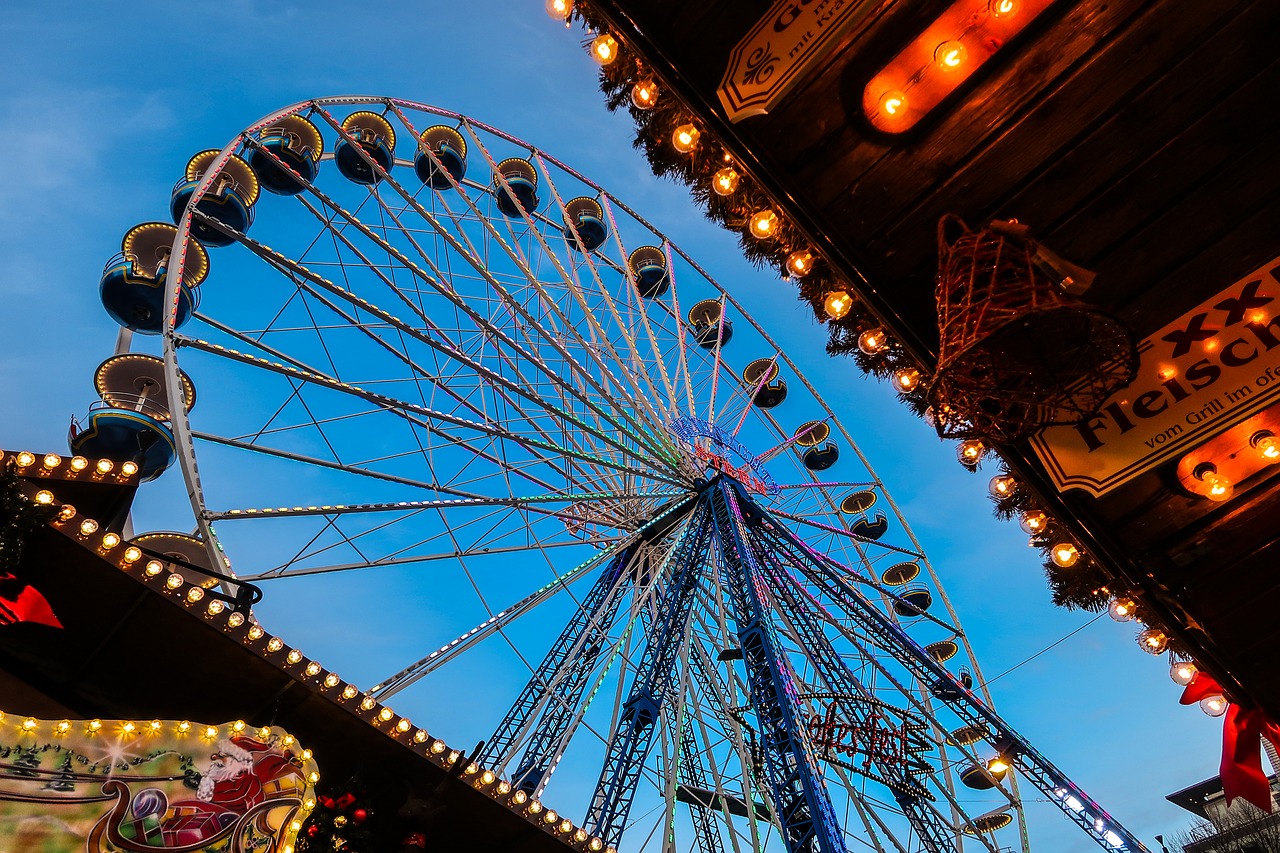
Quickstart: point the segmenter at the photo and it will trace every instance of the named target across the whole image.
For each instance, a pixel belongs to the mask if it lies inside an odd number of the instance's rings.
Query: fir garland
[[[26,542],[31,535],[49,523],[59,511],[54,506],[37,504],[24,494],[20,480],[9,462],[0,474],[0,576],[12,573],[20,563]]]

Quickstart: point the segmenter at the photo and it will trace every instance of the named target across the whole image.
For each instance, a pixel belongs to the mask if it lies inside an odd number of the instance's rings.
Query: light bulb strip
[[[136,485],[139,478],[139,465],[131,461],[117,462],[107,458],[91,459],[78,455],[66,457],[52,453],[40,455],[27,451],[0,450],[0,463],[6,462],[11,465],[15,474],[24,479],[40,479],[70,481],[107,482]]]

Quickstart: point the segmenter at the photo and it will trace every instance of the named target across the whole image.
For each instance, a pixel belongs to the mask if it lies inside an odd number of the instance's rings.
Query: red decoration
[[[1280,749],[1280,728],[1257,707],[1245,708],[1230,702],[1224,720],[1223,749],[1220,772],[1224,795],[1228,806],[1238,796],[1269,814],[1272,810],[1271,791],[1267,776],[1262,767],[1261,742],[1264,736]],[[1212,676],[1198,671],[1184,691],[1179,703],[1186,705],[1194,704],[1207,697],[1222,694],[1222,687]]]
[[[12,601],[0,595],[0,625],[10,624],[18,622],[32,622],[58,628],[63,628],[45,597],[33,587],[28,585],[23,587]],[[0,574],[0,582],[16,581],[12,574]]]
[[[357,825],[361,824],[368,818],[368,813],[366,809],[362,808],[357,808],[352,813],[351,820]]]
[[[356,797],[349,792],[347,792],[337,799],[335,806],[337,810],[344,811],[356,802]]]
[[[402,848],[413,848],[426,850],[426,839],[424,834],[420,832],[414,832],[409,835],[401,842]]]

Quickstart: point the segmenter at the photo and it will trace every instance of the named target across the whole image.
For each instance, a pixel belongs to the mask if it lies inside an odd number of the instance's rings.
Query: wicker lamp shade
[[[975,232],[956,216],[945,216],[939,223],[939,267],[936,294],[941,342],[939,364],[928,391],[935,425],[940,437],[1018,441],[1047,426],[1076,423],[1093,414],[1112,393],[1131,383],[1137,366],[1136,344],[1128,330],[1117,320],[1067,293],[1092,275],[1061,260],[1029,238],[1026,228],[1015,221],[993,223]]]

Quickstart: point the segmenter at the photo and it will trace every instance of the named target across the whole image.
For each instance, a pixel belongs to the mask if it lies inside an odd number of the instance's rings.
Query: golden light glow
[[[682,153],[689,153],[697,148],[700,135],[698,128],[692,124],[684,124],[677,127],[673,133],[672,142],[676,150]]]
[[[277,652],[283,648],[283,641],[277,637],[272,637],[268,642],[266,646],[269,652]]]
[[[864,354],[872,356],[877,355],[888,349],[888,337],[884,330],[879,328],[873,328],[860,333],[857,344],[859,348]]]
[[[52,504],[54,500],[54,495],[49,490],[41,490],[36,493],[34,500],[37,504],[46,505]]]
[[[68,521],[75,516],[76,510],[74,506],[70,504],[64,504],[61,509],[58,516],[61,521]]]
[[[548,15],[556,20],[563,21],[568,18],[572,10],[573,6],[572,0],[547,0],[545,7]]]
[[[1198,671],[1198,669],[1194,663],[1190,661],[1175,661],[1170,668],[1170,676],[1173,681],[1181,686],[1186,686],[1193,680]]]
[[[1139,633],[1139,642],[1143,649],[1149,653],[1154,654],[1161,654],[1167,649],[1169,641],[1168,637],[1162,630],[1154,628],[1149,628]]]
[[[1269,463],[1280,462],[1280,441],[1268,430],[1263,430],[1253,434],[1250,440],[1251,446],[1262,459]]]
[[[1212,717],[1218,717],[1224,715],[1228,709],[1229,703],[1222,695],[1215,694],[1202,699],[1199,704],[1203,712]]]
[[[1011,767],[1010,763],[1000,756],[996,756],[988,761],[986,766],[988,771],[994,776],[1001,777],[1008,772]]]
[[[22,451],[17,454],[16,459],[17,465],[20,467],[28,467],[34,464],[36,460],[35,455],[27,451]]]
[[[334,673],[329,673],[322,682],[326,688],[332,688],[337,686],[340,682],[340,678]]]
[[[56,724],[55,731],[59,734],[65,734],[71,730],[72,726],[71,722],[68,720],[63,720]]]
[[[959,461],[965,464],[973,464],[978,462],[981,458],[985,449],[985,445],[980,440],[974,439],[970,439],[961,442],[957,447],[957,457]]]
[[[848,314],[853,304],[852,298],[845,290],[829,292],[824,299],[824,309],[827,315],[833,319],[839,320]]]
[[[811,252],[802,249],[791,252],[788,256],[785,262],[785,266],[791,275],[798,278],[802,278],[810,273],[813,266],[814,258]]]
[[[260,639],[265,633],[264,629],[262,629],[260,625],[254,624],[248,629],[247,634],[248,638],[254,640]]]
[[[318,663],[313,661],[307,665],[304,671],[307,676],[315,676],[319,674],[322,668]]]
[[[244,615],[239,612],[234,612],[229,615],[227,622],[228,626],[233,627],[239,627],[244,623],[245,619]]]
[[[125,563],[134,563],[141,559],[142,555],[142,551],[137,546],[129,546],[124,552],[122,556]]]
[[[102,537],[101,543],[101,547],[106,550],[111,550],[120,544],[121,540],[120,536],[117,534],[109,532]]]
[[[1228,500],[1234,492],[1234,484],[1225,476],[1210,467],[1200,472],[1196,475],[1205,485],[1207,490],[1205,495],[1210,501],[1221,502]]]
[[[990,12],[993,17],[1000,18],[1006,18],[1011,17],[1017,13],[1020,7],[1017,0],[991,0],[989,7]]]
[[[902,92],[895,90],[885,93],[881,98],[879,103],[881,111],[891,118],[898,118],[905,113],[907,105],[906,97]]]
[[[121,465],[121,473],[125,476],[133,476],[138,472],[139,467],[135,462],[127,461]]]
[[[25,719],[21,725],[22,730],[26,732],[34,731],[37,727],[38,723],[34,718],[29,717]]]
[[[43,459],[43,466],[47,469],[53,470],[63,463],[61,457],[56,454],[46,454]]]
[[[144,570],[146,575],[154,577],[163,571],[163,564],[157,560],[151,560],[147,562]]]
[[[78,472],[82,471],[88,467],[88,461],[85,457],[79,456],[74,456],[69,463],[72,470]]]
[[[1041,510],[1030,510],[1024,513],[1019,523],[1024,532],[1033,535],[1043,532],[1047,528],[1049,520],[1048,514]]]
[[[712,188],[715,193],[721,196],[729,196],[739,187],[740,176],[734,168],[730,167],[724,167],[716,172],[713,176],[712,181]]]
[[[591,52],[594,59],[601,65],[607,65],[616,60],[618,53],[618,44],[614,37],[607,33],[602,33],[591,42]]]
[[[86,519],[81,522],[79,529],[82,535],[86,536],[91,535],[98,530],[99,525],[94,519]]]
[[[96,464],[95,468],[97,473],[105,475],[111,472],[114,468],[114,463],[108,459],[100,459]]]
[[[1052,551],[1051,558],[1054,564],[1062,568],[1069,568],[1073,566],[1078,562],[1080,555],[1078,550],[1075,545],[1069,542],[1063,542],[1054,546]]]
[[[647,110],[653,108],[657,102],[659,90],[654,80],[650,78],[637,82],[632,89],[631,99],[634,106],[642,110]]]
[[[205,593],[202,587],[196,586],[192,586],[188,591],[186,596],[188,600],[193,603],[203,599]]]
[[[989,484],[989,490],[990,494],[997,498],[1010,496],[1017,491],[1017,479],[1011,475],[998,475],[992,478]]]
[[[905,393],[909,393],[917,389],[920,383],[920,375],[919,371],[913,368],[906,368],[898,371],[894,374],[893,381],[894,386],[900,391]]]
[[[170,573],[165,581],[166,587],[173,590],[180,588],[184,582],[182,576],[176,573]]]
[[[343,699],[353,699],[358,693],[358,689],[352,685],[347,685],[342,692]]]
[[[302,661],[302,653],[296,649],[292,649],[286,656],[286,659],[289,664],[296,664]]]
[[[779,222],[779,217],[771,208],[754,213],[749,222],[749,229],[752,235],[758,239],[770,239],[775,235]]]
[[[206,608],[207,613],[212,616],[215,616],[221,613],[225,608],[225,603],[219,600],[214,599],[209,601]]]
[[[217,727],[209,726],[204,729],[202,733],[202,737],[207,740],[212,740],[218,738],[219,731]]]
[[[1123,622],[1130,621],[1133,617],[1137,606],[1133,600],[1126,598],[1117,598],[1112,601],[1109,607],[1109,614],[1114,621]]]
[[[395,713],[391,709],[383,707],[378,714],[378,719],[383,722],[387,722],[391,720]]]
[[[967,57],[967,49],[960,41],[948,41],[941,44],[935,49],[934,57],[938,67],[945,71],[954,71],[962,65]]]

